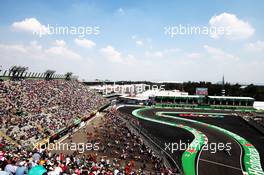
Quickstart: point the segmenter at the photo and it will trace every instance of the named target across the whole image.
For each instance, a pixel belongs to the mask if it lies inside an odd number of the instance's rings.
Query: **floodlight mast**
[[[52,70],[47,70],[44,74],[45,80],[51,80],[54,76],[56,71]]]
[[[67,72],[65,75],[65,80],[71,80],[73,75],[73,73],[71,72]]]
[[[15,66],[11,66],[9,70],[9,76],[13,79],[19,79],[24,78],[23,75],[28,69],[28,67],[19,66],[13,65]]]

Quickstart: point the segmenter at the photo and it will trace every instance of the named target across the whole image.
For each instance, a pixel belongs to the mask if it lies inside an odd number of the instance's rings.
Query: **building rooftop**
[[[245,100],[254,100],[254,98],[250,97],[243,97],[229,96],[208,96],[209,98],[218,99],[230,99]]]

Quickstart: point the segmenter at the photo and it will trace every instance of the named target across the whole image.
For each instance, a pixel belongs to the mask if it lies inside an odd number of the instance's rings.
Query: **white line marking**
[[[202,146],[197,158],[196,170],[196,174],[198,175],[198,167],[200,156],[203,150],[204,145]]]
[[[230,168],[241,171],[241,169],[239,168],[228,165],[221,163],[208,160],[202,159],[199,160],[202,161],[214,164],[221,166],[227,167]]]
[[[239,146],[240,148],[240,164],[242,173],[244,173],[242,163],[242,155],[243,151],[241,146],[239,142],[235,139],[234,139]]]

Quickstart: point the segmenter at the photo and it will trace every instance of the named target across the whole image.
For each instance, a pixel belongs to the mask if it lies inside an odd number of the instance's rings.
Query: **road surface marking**
[[[217,162],[212,161],[203,159],[200,158],[200,161],[202,161],[214,164],[221,166],[227,167],[230,168],[241,171],[241,169],[236,167],[224,164]]]
[[[198,171],[198,167],[200,156],[203,150],[203,147],[205,146],[202,146],[200,151],[198,155],[196,169],[196,174],[198,175],[199,174]]]

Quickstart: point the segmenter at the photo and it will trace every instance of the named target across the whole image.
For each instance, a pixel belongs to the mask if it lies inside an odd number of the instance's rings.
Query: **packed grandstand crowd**
[[[22,145],[28,145],[42,139],[47,135],[51,135],[60,129],[68,125],[73,123],[73,121],[89,114],[107,102],[104,98],[80,83],[76,81],[54,80],[47,81],[43,80],[22,80],[20,81],[4,81],[0,82],[0,95],[1,99],[0,104],[0,112],[1,116],[0,120],[1,124],[1,131],[17,142]]]
[[[93,137],[88,137],[90,139],[95,139],[100,140],[100,145],[105,145],[105,148],[100,149],[98,154],[79,154],[77,151],[72,154],[52,153],[46,149],[35,149],[31,151],[18,148],[15,149],[7,146],[10,144],[3,139],[2,138],[0,148],[0,175],[22,175],[26,174],[33,175],[64,175],[68,174],[75,175],[92,175],[107,174],[111,175],[132,174],[151,174],[151,172],[168,174],[171,172],[165,168],[161,159],[149,148],[144,144],[142,139],[127,128],[125,123],[114,113],[110,112],[105,115],[103,125],[97,128]],[[135,167],[135,163],[140,162],[140,166]],[[111,162],[108,158],[112,157]],[[101,154],[106,156],[97,156]],[[86,135],[90,136],[90,132]],[[147,171],[147,166],[149,167]]]
[[[70,124],[75,120],[89,114],[101,106],[109,102],[101,96],[77,81],[53,80],[29,80],[11,81],[10,80],[0,82],[0,117],[1,126],[0,145],[0,175],[22,175],[26,174],[31,175],[75,175],[124,174],[144,174],[154,172],[164,173],[168,174],[170,171],[165,169],[162,159],[157,156],[150,148],[145,145],[140,137],[131,131],[115,112],[111,111],[104,116],[104,124],[96,129],[93,139],[97,139],[104,146],[100,148],[98,154],[81,154],[77,152],[70,154],[55,152],[51,152],[46,149],[29,149],[32,144],[54,133],[58,130]],[[106,155],[106,157],[111,157],[111,161],[103,157],[98,155]],[[91,135],[87,132],[87,136]]]

